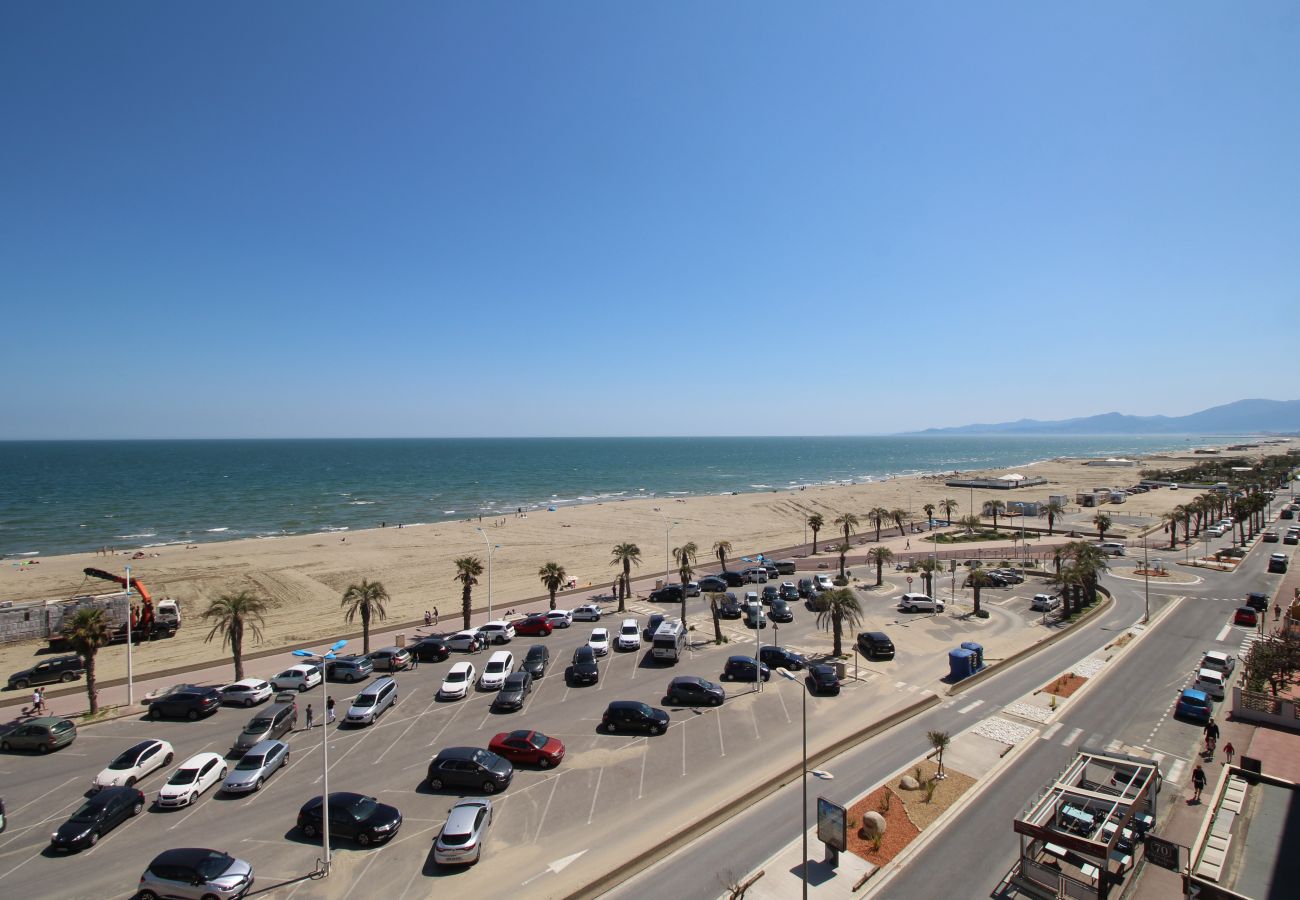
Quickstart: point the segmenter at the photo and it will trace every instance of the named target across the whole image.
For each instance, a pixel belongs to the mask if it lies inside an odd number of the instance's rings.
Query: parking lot
[[[461,702],[441,702],[434,696],[446,670],[466,654],[399,674],[400,703],[370,728],[328,727],[330,791],[361,791],[400,808],[405,821],[393,841],[370,850],[336,840],[333,873],[324,881],[304,877],[315,869],[322,849],[305,841],[294,828],[297,808],[322,788],[321,729],[292,733],[290,762],[255,795],[229,797],[211,790],[193,808],[162,812],[152,808],[109,833],[96,847],[68,858],[48,854],[48,835],[78,805],[91,778],[118,752],[146,736],[172,742],[177,759],[139,784],[151,801],[177,764],[198,751],[225,751],[252,713],[232,707],[193,723],[129,718],[86,727],[73,745],[46,757],[16,753],[0,756],[10,827],[0,838],[0,890],[7,894],[69,897],[130,896],[141,872],[156,852],[176,846],[214,846],[253,863],[258,891],[300,897],[424,896],[431,890],[427,878],[450,878],[478,898],[515,894],[522,886],[535,896],[558,895],[609,870],[668,833],[799,760],[801,686],[775,677],[761,690],[732,682],[722,707],[691,709],[664,706],[663,691],[673,675],[696,674],[717,682],[727,655],[754,652],[754,630],[727,620],[725,645],[699,644],[675,667],[660,666],[647,652],[612,652],[600,662],[600,682],[588,687],[567,687],[563,669],[574,648],[585,641],[594,623],[577,623],[546,638],[517,638],[509,647],[519,658],[534,641],[550,645],[553,663],[520,712],[501,714],[490,711],[490,693],[476,692]],[[861,592],[865,630],[885,630],[898,646],[895,661],[851,664],[840,696],[808,698],[809,736],[814,747],[866,725],[945,687],[947,651],[964,640],[980,640],[993,660],[1044,636],[1040,615],[1028,613],[1032,584],[984,592],[987,621],[952,615],[902,615],[892,610],[902,580],[876,592]],[[553,771],[518,766],[511,788],[493,799],[497,811],[480,866],[440,872],[432,863],[431,845],[457,793],[430,791],[423,781],[429,760],[442,746],[485,746],[495,733],[533,727],[565,742],[566,760]],[[601,711],[614,699],[638,699],[667,709],[672,719],[667,733],[652,738],[598,733]],[[795,622],[780,627],[779,644],[812,655],[829,650],[830,636],[814,628],[814,614],[797,605]],[[696,641],[713,630],[702,599],[688,604]],[[633,601],[627,614],[644,621],[652,610],[675,615],[679,605]],[[329,685],[341,711],[360,686]],[[319,688],[299,697],[300,710],[312,702],[320,719]],[[277,666],[259,664],[249,673],[269,678]],[[610,612],[600,624],[616,631],[621,615]],[[764,644],[778,636],[771,626],[761,633]],[[468,656],[480,669],[489,653]]]

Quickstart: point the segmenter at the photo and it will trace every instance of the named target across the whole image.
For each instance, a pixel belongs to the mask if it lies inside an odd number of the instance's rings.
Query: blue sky
[[[1300,8],[1293,3],[1024,3],[447,3],[5,4],[0,10],[0,302],[7,328],[0,373],[10,390],[0,438],[873,433],[1025,417],[1058,418],[1107,412],[1182,414],[1249,395],[1292,400],[1300,302]]]

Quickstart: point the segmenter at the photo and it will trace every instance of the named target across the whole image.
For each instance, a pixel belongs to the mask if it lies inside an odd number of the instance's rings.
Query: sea
[[[1016,466],[1059,457],[1125,456],[1228,442],[1208,436],[1114,436],[644,437],[632,438],[185,440],[0,442],[0,556],[15,560],[111,547],[121,550],[237,539],[333,532],[550,510],[585,503],[794,489],[805,486],[868,482],[902,476]]]

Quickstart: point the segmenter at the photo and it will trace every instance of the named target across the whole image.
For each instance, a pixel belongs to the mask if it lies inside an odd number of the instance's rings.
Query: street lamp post
[[[808,785],[807,778],[809,774],[807,744],[807,715],[806,702],[808,691],[807,685],[801,685],[802,737],[802,845],[802,862],[801,867],[802,897],[806,900],[808,893],[808,875],[807,870],[808,860]],[[776,671],[781,677],[797,683],[797,677],[784,667],[779,667]],[[812,775],[829,781],[834,775],[822,770],[813,770]]]
[[[132,646],[133,642],[132,625],[131,580],[131,568],[128,564],[125,568],[125,583],[127,604],[126,619],[126,632],[127,704],[128,708],[134,705]]]
[[[1149,622],[1150,615],[1149,600],[1150,600],[1149,587],[1150,569],[1148,555],[1148,542],[1145,536],[1143,538],[1144,560],[1144,581],[1145,609],[1143,623],[1145,624]]]
[[[484,538],[487,550],[488,562],[488,620],[492,622],[493,616],[492,593],[492,558],[495,549],[500,549],[500,544],[492,544],[488,538],[485,531],[480,527],[475,528]]]
[[[322,705],[322,749],[323,771],[322,804],[323,876],[328,876],[332,861],[329,826],[329,787],[328,776],[329,772],[328,755],[328,707],[327,680],[325,676],[325,663],[336,656],[336,652],[347,644],[347,640],[338,640],[323,654],[301,649],[292,651],[292,655],[317,661],[321,669]]]
[[[670,565],[669,534],[672,528],[679,523],[675,522],[670,523],[666,515],[661,508],[654,508],[656,512],[659,512],[664,521],[665,527],[665,568],[664,587],[670,583]]]

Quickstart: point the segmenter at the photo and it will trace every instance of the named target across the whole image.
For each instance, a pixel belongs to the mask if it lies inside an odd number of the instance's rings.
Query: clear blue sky
[[[6,329],[0,374],[8,390],[0,437],[877,433],[977,421],[1119,412],[1181,414],[1250,395],[1292,400],[1300,323],[1300,6],[1292,2],[1026,3],[4,3],[0,18],[0,296]]]

